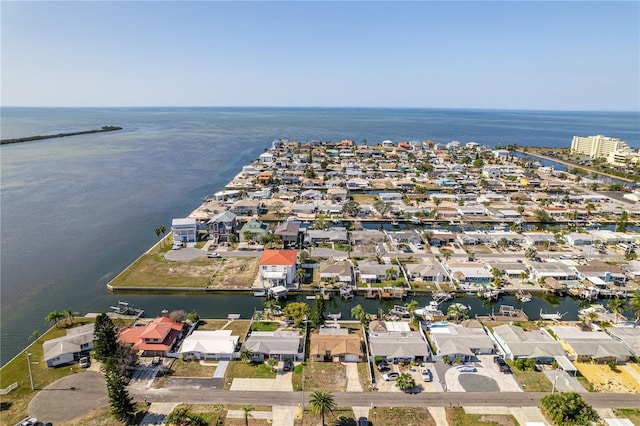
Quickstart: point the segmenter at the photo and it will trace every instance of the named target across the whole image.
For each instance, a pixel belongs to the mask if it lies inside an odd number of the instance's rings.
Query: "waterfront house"
[[[330,261],[323,261],[320,264],[319,272],[321,281],[328,281],[335,280],[338,282],[352,284],[354,280],[353,265],[348,261],[340,261],[336,262]]]
[[[571,233],[564,236],[564,238],[568,244],[574,246],[591,245],[594,239],[592,235],[584,233]]]
[[[244,199],[236,202],[232,205],[231,210],[234,213],[239,216],[251,216],[259,214],[262,203],[258,200],[248,199]]]
[[[274,233],[282,241],[284,249],[285,248],[295,247],[299,245],[300,241],[300,224],[295,222],[289,221],[285,221],[276,226]]]
[[[289,360],[294,361],[298,360],[300,361],[304,359],[304,343],[303,339],[297,331],[287,331],[280,330],[272,332],[258,331],[252,331],[242,346],[242,349],[247,349],[251,351],[253,362],[263,362],[270,358],[274,358],[280,361]]]
[[[505,358],[513,360],[521,358],[533,359],[538,363],[550,364],[557,357],[564,357],[566,354],[560,343],[555,340],[545,331],[540,329],[536,330],[525,331],[520,327],[510,324],[504,324],[493,328],[493,336],[505,354]]]
[[[259,241],[264,236],[268,234],[268,225],[260,220],[255,219],[251,219],[245,223],[240,230],[240,242],[247,242],[251,240],[255,241]],[[249,239],[246,238],[248,235]]]
[[[360,280],[368,282],[379,282],[386,279],[387,270],[392,269],[394,270],[397,277],[401,276],[401,274],[398,266],[390,264],[389,265],[379,264],[377,262],[365,261],[361,261],[358,265],[360,276]]]
[[[174,218],[172,221],[172,225],[171,230],[173,234],[173,238],[174,242],[181,242],[186,243],[197,242],[197,224],[195,218]]]
[[[209,239],[214,241],[215,244],[228,242],[231,235],[236,235],[236,229],[237,225],[236,214],[228,210],[210,219],[207,224],[209,235]]]
[[[549,328],[554,334],[571,359],[581,362],[590,362],[605,363],[614,362],[619,363],[628,361],[632,354],[624,343],[615,339],[611,336],[603,331],[585,331],[575,326],[550,326]]]
[[[608,327],[605,331],[615,339],[625,344],[632,354],[636,357],[640,357],[640,327]]]
[[[236,350],[238,344],[239,336],[232,336],[232,330],[195,330],[188,336],[184,340],[178,352],[187,359],[206,360],[231,360],[235,358]]]
[[[526,264],[530,272],[531,279],[537,282],[542,278],[550,277],[560,281],[577,280],[577,273],[567,265],[561,262],[560,262],[550,260],[546,262],[539,262],[531,261]]]
[[[548,233],[544,232],[528,232],[524,234],[524,241],[527,245],[535,247],[539,247],[544,246],[547,242],[551,245],[556,244],[556,240],[553,234]]]
[[[290,286],[294,283],[296,264],[296,258],[297,254],[296,250],[264,250],[259,263],[259,274],[262,281],[263,287]]]
[[[464,362],[473,360],[476,355],[485,354],[492,354],[495,350],[493,341],[487,334],[480,322],[476,320],[466,320],[459,324],[448,323],[444,324],[435,324],[430,329],[429,334],[429,338],[437,350],[436,354],[439,359],[446,358],[453,361],[459,358]]]
[[[423,258],[421,263],[412,264],[406,264],[405,267],[408,275],[413,279],[419,279],[426,282],[437,282],[448,281],[448,277],[447,273],[439,263],[430,258]]]
[[[422,332],[418,331],[412,331],[407,321],[372,321],[369,325],[369,334],[370,352],[373,357],[380,357],[390,362],[394,363],[403,362],[408,363],[414,361],[420,362],[430,360],[431,355],[427,341]]]
[[[584,279],[588,280],[595,277],[605,282],[610,283],[614,282],[617,283],[624,283],[626,280],[623,270],[617,265],[611,265],[599,260],[595,259],[590,261],[587,265],[576,265],[574,268],[580,280]]]
[[[94,332],[94,324],[87,324],[87,325],[71,328],[66,331],[66,335],[58,338],[47,340],[43,344],[44,359],[48,367],[56,367],[74,362],[82,356],[88,355],[93,348]]]
[[[484,284],[492,282],[494,276],[485,268],[484,264],[476,262],[449,262],[445,267],[447,268],[452,278],[459,284],[467,284],[471,283],[480,284]]]
[[[264,164],[273,164],[275,160],[275,156],[270,152],[268,151],[261,154],[260,153],[259,160]]]
[[[141,352],[143,356],[153,357],[158,356],[164,356],[173,349],[174,345],[182,335],[183,323],[179,322],[175,322],[167,316],[162,316],[155,319],[150,323],[145,326],[137,326],[127,327],[121,330],[118,334],[117,341],[130,345],[134,351]]]
[[[363,342],[358,335],[349,333],[349,329],[323,326],[317,333],[310,334],[309,355],[314,362],[361,362],[364,356],[363,347]]]
[[[348,243],[349,240],[348,235],[346,228],[342,227],[332,227],[326,230],[312,229],[307,230],[307,234],[305,238],[305,242],[317,243],[321,242],[344,243]]]

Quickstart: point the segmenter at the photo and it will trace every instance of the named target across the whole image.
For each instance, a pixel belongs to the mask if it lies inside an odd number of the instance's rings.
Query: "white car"
[[[468,365],[464,365],[457,367],[457,369],[460,372],[475,372],[477,371],[476,367]]]
[[[174,243],[172,249],[174,250],[178,250],[182,248],[182,243]]]
[[[430,369],[426,368],[421,368],[420,373],[423,380],[423,381],[427,382],[431,382],[433,379],[432,373]]]
[[[81,357],[79,360],[79,367],[82,368],[88,368],[90,365],[90,361],[89,357]]]
[[[207,257],[210,258],[219,258],[222,256],[219,253],[215,252],[211,252],[207,254]]]
[[[399,377],[399,373],[395,372],[391,372],[383,375],[383,379],[386,381],[391,381],[395,380]]]

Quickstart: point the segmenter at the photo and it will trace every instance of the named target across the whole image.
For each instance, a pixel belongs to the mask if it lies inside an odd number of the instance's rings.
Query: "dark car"
[[[499,370],[504,373],[509,373],[511,372],[510,368],[503,358],[499,356],[494,356],[494,362],[499,365]]]
[[[291,371],[293,367],[293,362],[290,360],[285,360],[283,370],[286,371]]]
[[[369,423],[368,418],[363,416],[364,417],[360,417],[358,420],[357,426],[369,426]]]

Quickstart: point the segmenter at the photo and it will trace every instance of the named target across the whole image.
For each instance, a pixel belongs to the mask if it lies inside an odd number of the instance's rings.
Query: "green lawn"
[[[634,425],[640,425],[640,409],[615,409],[613,410],[616,415],[620,417],[629,419]]]
[[[462,407],[456,407],[452,408],[446,408],[447,417],[447,421],[450,426],[518,426],[519,424],[512,415],[495,415],[473,414],[467,414]]]
[[[515,367],[513,361],[509,360],[506,360],[517,380],[525,391],[530,392],[551,392],[553,387],[552,383],[546,377],[543,372],[541,372],[530,370],[522,371]]]
[[[274,379],[276,376],[276,372],[265,363],[255,364],[248,364],[244,361],[231,361],[228,366],[226,372],[225,377],[229,380],[233,378],[263,378]]]
[[[280,322],[270,321],[255,321],[251,326],[251,330],[254,331],[269,331],[267,332],[275,331],[281,326]]]
[[[9,424],[16,423],[27,415],[27,404],[36,392],[32,392],[30,384],[27,353],[31,353],[31,370],[35,388],[40,389],[61,378],[79,370],[78,364],[74,364],[55,368],[48,368],[44,359],[42,343],[47,340],[64,336],[69,326],[65,324],[61,327],[50,329],[12,360],[0,369],[0,388],[6,388],[16,382],[18,387],[6,395],[0,395],[0,403],[2,407],[2,424]],[[94,322],[94,318],[76,318],[73,322],[74,327]]]

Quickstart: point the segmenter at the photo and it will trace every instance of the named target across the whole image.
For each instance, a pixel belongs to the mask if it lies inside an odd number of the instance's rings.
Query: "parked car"
[[[390,372],[383,375],[383,379],[386,381],[392,381],[396,380],[399,376],[399,373],[395,372]]]
[[[291,371],[293,367],[293,362],[290,360],[285,360],[284,363],[283,370],[286,371]]]
[[[90,361],[89,357],[81,357],[79,360],[79,367],[82,368],[88,368],[90,365]]]
[[[182,248],[182,243],[174,243],[172,247],[173,250],[178,250]]]
[[[357,426],[369,426],[369,422],[367,417],[361,416],[363,417],[359,417],[358,421]]]
[[[457,367],[457,369],[460,372],[475,372],[477,371],[476,367],[468,365],[464,365]]]
[[[433,379],[432,373],[430,369],[426,368],[422,368],[420,371],[421,376],[424,381],[427,382],[431,382]]]
[[[501,372],[505,373],[509,373],[512,371],[511,370],[509,366],[503,358],[499,356],[494,356],[494,362],[498,365]]]
[[[215,252],[210,252],[212,253],[208,253],[207,256],[209,258],[219,258],[222,256],[219,253]]]
[[[388,365],[386,364],[378,364],[377,369],[381,372],[389,371],[390,369]]]

